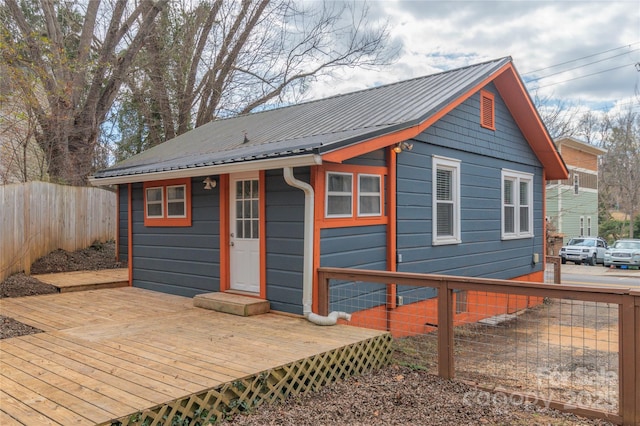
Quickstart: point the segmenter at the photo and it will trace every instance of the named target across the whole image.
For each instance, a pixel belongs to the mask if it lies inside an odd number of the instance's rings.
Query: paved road
[[[561,276],[562,284],[611,287],[619,287],[640,289],[640,270],[636,269],[626,269],[628,270],[604,268],[602,265],[595,266],[566,264],[561,266]]]

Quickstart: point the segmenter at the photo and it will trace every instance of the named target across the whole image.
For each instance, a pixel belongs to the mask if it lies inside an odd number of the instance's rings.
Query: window
[[[190,204],[191,182],[189,178],[166,181],[152,182],[147,182],[143,184],[144,194],[144,203],[145,209],[144,222],[145,226],[191,226]]]
[[[163,188],[161,187],[146,188],[146,217],[153,218],[164,218],[163,199]]]
[[[495,107],[494,96],[492,93],[485,91],[480,91],[480,123],[482,127],[487,128],[491,130],[495,130]]]
[[[378,175],[361,174],[357,176],[359,184],[358,189],[359,198],[358,205],[358,216],[381,216],[381,177]]]
[[[579,194],[580,178],[579,174],[576,172],[574,172],[573,176],[573,180],[574,194],[577,195]]]
[[[325,219],[331,219],[331,226],[347,226],[349,223],[333,220],[342,219],[350,221],[361,219],[365,220],[378,218],[382,221],[384,204],[383,196],[384,184],[383,177],[387,170],[382,168],[371,166],[333,165],[331,169],[324,172],[325,204]]]
[[[457,244],[461,242],[460,231],[460,202],[459,198],[460,188],[460,161],[455,159],[433,156],[432,162],[433,208],[432,231],[433,235],[432,242],[435,245],[450,244]]]
[[[592,235],[591,222],[591,217],[587,217],[587,236],[591,236]]]
[[[584,217],[581,216],[579,219],[579,234],[580,236],[584,236]]]
[[[502,239],[528,238],[533,236],[533,175],[524,173],[507,170],[502,170]]]
[[[327,189],[326,216],[329,217],[351,217],[352,213],[353,175],[348,173],[344,173],[328,172],[326,182]]]

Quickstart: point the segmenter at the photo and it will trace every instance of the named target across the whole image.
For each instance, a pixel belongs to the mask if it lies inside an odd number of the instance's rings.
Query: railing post
[[[318,314],[323,316],[327,316],[329,312],[329,278],[326,273],[319,271],[318,274]]]
[[[637,330],[640,330],[640,321],[638,316],[640,311],[640,297],[629,295],[623,297],[623,302],[619,306],[619,322],[620,326],[619,343],[619,408],[623,423],[623,425],[635,425],[640,424],[640,416],[638,402],[640,397],[638,388],[639,378],[638,363],[640,363],[640,354],[638,350],[640,345],[640,339],[637,335]]]
[[[561,284],[561,261],[560,257],[556,256],[546,256],[545,258],[545,262],[553,264],[554,268],[554,283],[557,284]]]
[[[451,380],[454,376],[454,343],[453,320],[453,290],[449,288],[449,281],[444,281],[438,285],[438,372],[439,376]]]

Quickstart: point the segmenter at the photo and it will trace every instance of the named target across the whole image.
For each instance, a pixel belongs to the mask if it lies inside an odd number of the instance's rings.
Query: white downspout
[[[313,284],[313,257],[314,235],[314,191],[312,186],[305,182],[299,180],[294,177],[292,167],[284,167],[283,172],[284,178],[287,184],[291,186],[302,190],[305,194],[304,226],[303,275],[303,295],[302,299],[303,307],[303,315],[311,322],[318,325],[332,325],[336,324],[338,318],[350,320],[352,316],[344,312],[332,312],[326,317],[318,315],[312,312],[312,308],[313,296],[312,292]]]

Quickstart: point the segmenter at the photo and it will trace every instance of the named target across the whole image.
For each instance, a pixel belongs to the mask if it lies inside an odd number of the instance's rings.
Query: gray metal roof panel
[[[510,61],[508,57],[475,65],[360,91],[276,109],[211,122],[134,156],[110,168],[96,173],[95,178],[122,176],[237,162],[274,157],[283,157],[312,152],[322,153],[399,129],[411,127],[426,120]]]

